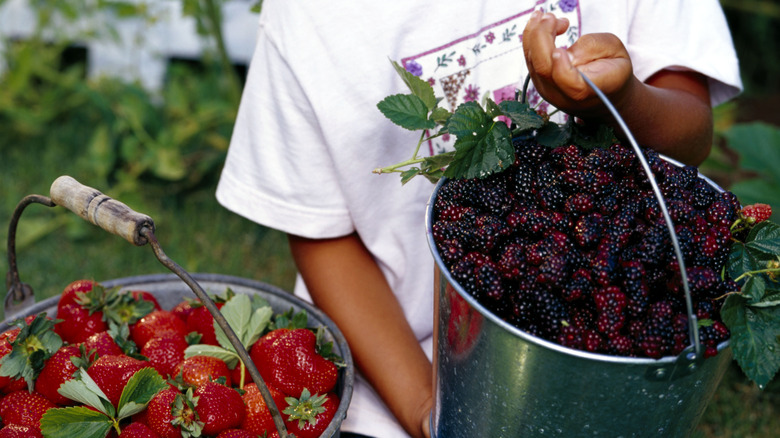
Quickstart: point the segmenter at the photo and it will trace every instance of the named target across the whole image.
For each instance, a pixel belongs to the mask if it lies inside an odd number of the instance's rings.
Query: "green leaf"
[[[378,109],[389,119],[394,123],[408,130],[433,129],[436,123],[428,118],[428,109],[423,101],[417,96],[406,94],[395,94],[387,97],[377,104]]]
[[[430,119],[432,120],[437,124],[443,125],[447,123],[452,114],[446,108],[438,107],[431,112]]]
[[[755,251],[756,255],[762,258],[767,259],[775,258],[776,254],[780,253],[780,226],[767,220],[754,226],[746,239],[745,245],[749,251]]]
[[[731,332],[730,343],[736,360],[745,374],[762,389],[768,383],[780,368],[780,343],[777,338],[780,334],[780,306],[756,308],[746,306],[745,300],[740,296],[732,294],[728,296],[721,311],[723,321]]]
[[[245,294],[237,294],[224,304],[220,311],[233,329],[243,346],[248,347],[256,341],[260,336],[269,323],[273,314],[273,309],[269,306],[264,306],[255,308],[249,296]],[[215,321],[214,326],[218,342],[223,347],[231,351],[235,350],[225,334]]]
[[[502,170],[511,165],[514,160],[514,148],[510,139],[511,135],[508,128],[504,122],[495,122],[489,119],[486,114],[479,105],[473,102],[468,102],[459,106],[448,123],[447,127],[450,132],[457,136],[455,144],[455,157],[443,174],[450,178],[480,178]]]
[[[523,103],[515,100],[506,100],[499,103],[499,106],[505,115],[510,118],[520,132],[541,128],[544,124],[544,119],[532,108],[527,103]]]
[[[768,289],[763,296],[760,301],[750,304],[754,307],[765,307],[780,306],[780,291],[776,290]]]
[[[421,173],[421,169],[417,167],[414,167],[401,172],[401,179],[402,185],[405,184]]]
[[[66,381],[59,387],[58,393],[69,399],[73,400],[94,408],[106,415],[113,418],[116,412],[108,398],[89,375],[85,369],[81,368],[79,371],[79,378]]]
[[[118,410],[117,419],[121,420],[142,411],[154,396],[167,387],[165,379],[153,368],[143,368],[135,373],[129,380],[122,392],[117,408]]]
[[[84,407],[67,407],[65,408],[56,408],[47,410],[42,417],[40,422],[42,435],[48,438],[71,438],[75,437],[84,438],[105,438],[112,427],[112,419],[101,413]]]
[[[395,61],[391,61],[394,68],[401,77],[414,96],[418,97],[424,104],[428,111],[433,110],[436,106],[438,102],[433,89],[430,83],[412,74]]]
[[[540,145],[553,148],[566,145],[571,137],[572,130],[571,123],[568,122],[562,126],[552,122],[547,123],[538,130],[536,139]]]
[[[231,369],[235,367],[238,362],[239,358],[236,352],[231,349],[227,349],[217,346],[206,344],[194,344],[196,345],[191,345],[186,348],[184,354],[185,358],[201,355],[216,357],[224,361]]]
[[[762,277],[756,276],[749,276],[741,288],[741,295],[748,300],[748,304],[751,305],[761,300],[765,294],[766,288],[766,283]]]
[[[739,277],[746,272],[749,272],[761,269],[761,261],[757,258],[756,258],[754,253],[748,250],[744,243],[738,242],[734,242],[731,247],[729,258],[727,264],[727,271],[730,278],[735,279]]]

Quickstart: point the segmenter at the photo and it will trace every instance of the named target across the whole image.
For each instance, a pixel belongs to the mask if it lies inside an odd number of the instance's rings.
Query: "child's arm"
[[[554,37],[565,32],[569,21],[537,12],[529,21],[523,35],[523,42],[527,65],[535,86],[539,92],[549,103],[566,112],[587,121],[606,122],[616,128],[616,133],[621,134],[611,115],[581,77],[577,70],[581,71],[607,95],[628,126],[638,143],[689,164],[698,165],[708,156],[712,141],[712,115],[707,80],[703,75],[690,71],[662,70],[643,83],[633,75],[633,67],[627,51],[618,38],[611,34],[585,34],[568,49],[554,47]]]
[[[290,235],[289,239],[292,255],[314,301],[340,328],[348,342],[356,365],[377,391],[401,424],[412,437],[429,437],[428,427],[429,415],[432,404],[432,365],[421,348],[403,313],[402,309],[374,259],[356,234],[332,239],[309,239]]]

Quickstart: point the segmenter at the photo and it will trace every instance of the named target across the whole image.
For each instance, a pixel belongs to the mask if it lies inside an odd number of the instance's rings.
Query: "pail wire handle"
[[[18,298],[25,285],[20,281],[16,263],[14,238],[19,217],[26,206],[33,203],[37,203],[52,207],[60,205],[75,213],[87,221],[138,246],[150,244],[155,255],[162,264],[182,279],[191,289],[209,311],[234,348],[260,392],[271,414],[280,438],[290,437],[281,415],[268,388],[244,346],[214,302],[192,276],[172,260],[165,255],[154,234],[154,223],[151,217],[134,211],[123,203],[107,196],[95,189],[83,185],[70,176],[60,176],[52,184],[50,191],[50,198],[39,195],[30,195],[24,198],[17,207],[12,218],[9,234],[8,256],[10,268],[7,278],[9,292],[6,298],[6,304]]]
[[[682,253],[672,219],[669,214],[662,194],[650,167],[638,144],[619,113],[606,96],[585,74],[578,70],[580,75],[588,85],[597,95],[610,112],[629,141],[635,154],[638,158],[648,178],[668,228],[678,263],[684,292],[688,316],[689,332],[690,341],[694,348],[693,355],[688,355],[687,360],[695,361],[701,357],[701,346],[699,338],[697,317],[694,312],[687,274]]]

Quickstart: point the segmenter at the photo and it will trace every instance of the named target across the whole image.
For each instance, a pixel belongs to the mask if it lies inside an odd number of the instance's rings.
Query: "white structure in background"
[[[105,12],[84,18],[82,23],[68,23],[69,28],[112,28],[120,38],[93,38],[81,45],[87,50],[88,76],[110,75],[132,81],[137,81],[150,90],[159,90],[164,80],[168,59],[175,58],[199,60],[206,43],[198,34],[194,18],[181,16],[181,0],[134,0],[138,3],[146,3],[153,20],[141,18],[117,18]],[[227,51],[234,64],[248,65],[254,48],[259,14],[251,12],[253,0],[225,0],[222,7],[223,21],[223,32]],[[36,24],[36,14],[29,6],[30,0],[6,0],[0,7],[0,52],[5,39],[24,38],[34,32]],[[60,34],[68,29],[60,28],[51,34]],[[0,65],[0,71],[6,66]]]

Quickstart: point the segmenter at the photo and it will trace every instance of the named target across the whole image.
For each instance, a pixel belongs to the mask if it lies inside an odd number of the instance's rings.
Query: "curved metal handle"
[[[699,337],[698,322],[694,312],[688,278],[683,256],[673,222],[666,206],[663,196],[650,167],[639,146],[622,117],[603,92],[582,72],[578,71],[580,75],[588,85],[597,95],[610,112],[629,141],[647,176],[652,188],[667,226],[678,263],[685,297],[688,317],[690,341],[694,351],[690,353],[686,351],[680,356],[692,362],[703,359]]]
[[[53,202],[70,210],[89,222],[111,233],[121,237],[137,246],[144,246],[149,241],[142,235],[141,230],[145,228],[154,230],[154,223],[151,217],[136,212],[123,203],[107,196],[97,190],[82,184],[70,176],[60,176],[51,184],[50,195]]]

